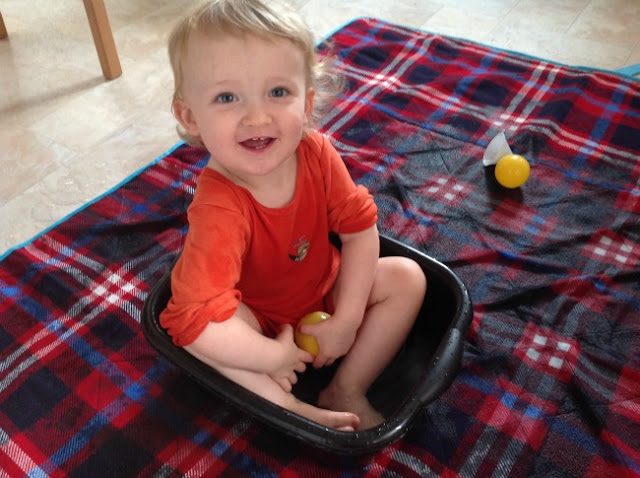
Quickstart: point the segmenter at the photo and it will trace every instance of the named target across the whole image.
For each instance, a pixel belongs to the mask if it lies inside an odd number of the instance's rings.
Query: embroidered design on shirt
[[[289,255],[290,259],[297,262],[302,261],[307,255],[310,245],[310,243],[304,235],[297,240],[293,243]]]

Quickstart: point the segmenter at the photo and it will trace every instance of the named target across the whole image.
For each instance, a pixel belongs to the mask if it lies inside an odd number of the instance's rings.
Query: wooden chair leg
[[[3,39],[8,37],[8,33],[2,17],[2,15],[0,12],[0,39]]]
[[[112,32],[104,3],[104,0],[83,0],[84,5],[91,30],[104,77],[109,80],[119,77],[122,73],[121,67]]]

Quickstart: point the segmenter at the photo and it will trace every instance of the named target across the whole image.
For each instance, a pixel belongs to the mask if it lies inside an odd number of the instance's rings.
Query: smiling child
[[[366,188],[353,183],[342,160],[327,137],[311,129],[315,105],[325,100],[325,76],[330,74],[316,58],[313,37],[298,15],[271,2],[256,0],[213,0],[200,5],[181,20],[171,34],[169,48],[175,83],[173,110],[187,142],[204,145],[212,156],[200,176],[194,199],[188,210],[189,229],[183,251],[172,273],[172,297],[160,320],[177,345],[241,385],[276,404],[326,426],[342,430],[373,428],[384,420],[365,398],[369,387],[401,347],[414,322],[426,291],[426,279],[418,264],[404,257],[379,257],[376,205]],[[290,391],[309,362],[316,368],[329,365],[342,358],[332,381],[321,393],[317,404],[302,403]],[[322,309],[332,316],[321,323],[303,326],[301,332],[317,337],[320,351],[315,357],[297,347],[293,339],[295,326],[304,315]],[[339,252],[329,241],[329,232],[337,232],[343,245]]]

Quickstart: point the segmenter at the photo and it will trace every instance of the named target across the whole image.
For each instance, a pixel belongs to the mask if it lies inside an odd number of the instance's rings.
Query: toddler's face
[[[237,182],[248,182],[278,172],[278,168],[290,160],[295,160],[295,153],[313,106],[313,90],[307,86],[304,54],[291,42],[284,39],[267,40],[251,36],[226,36],[213,37],[198,36],[190,41],[188,54],[183,64],[184,84],[181,100],[174,103],[174,112],[187,133],[201,137],[218,169]]]

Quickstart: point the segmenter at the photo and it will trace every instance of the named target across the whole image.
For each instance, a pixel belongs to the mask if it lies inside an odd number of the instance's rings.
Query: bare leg
[[[215,369],[226,377],[262,397],[292,412],[328,427],[346,431],[352,431],[359,426],[359,417],[349,411],[336,411],[320,408],[304,402],[298,399],[290,392],[286,392],[273,378],[266,374],[223,365],[217,362],[206,354],[206,345],[196,343],[184,347],[190,354]],[[240,303],[236,315],[258,332],[262,333],[260,325],[250,309],[245,305]]]
[[[353,346],[342,362],[329,386],[321,392],[318,402],[319,406],[334,410],[347,410],[356,414],[360,419],[359,429],[371,428],[380,424],[384,419],[369,403],[366,397],[367,390],[400,349],[414,323],[423,300],[426,289],[426,280],[420,267],[413,261],[400,257],[387,257],[379,260],[366,314]]]
[[[345,431],[353,431],[359,426],[359,418],[353,413],[329,410],[320,408],[299,400],[291,392],[285,392],[281,386],[268,375],[245,370],[216,366],[216,370],[231,380],[262,397],[290,411],[316,422],[324,426]],[[211,365],[206,357],[199,356],[197,352],[190,350],[189,352],[202,361]]]

